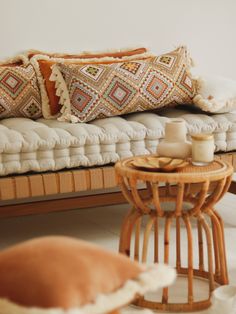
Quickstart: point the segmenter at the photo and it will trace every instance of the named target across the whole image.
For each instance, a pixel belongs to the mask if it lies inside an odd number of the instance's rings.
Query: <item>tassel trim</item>
[[[218,101],[214,98],[210,99],[210,100],[203,97],[202,95],[198,94],[193,99],[194,104],[199,108],[204,111],[206,112],[217,113],[226,113],[236,109],[236,98],[226,99],[228,100],[224,102],[220,102]]]
[[[77,123],[81,121],[77,118],[78,117],[72,115],[71,112],[71,104],[68,89],[62,74],[59,69],[58,65],[56,65],[56,64],[51,67],[52,71],[52,73],[49,79],[55,82],[56,90],[56,94],[59,98],[59,102],[62,107],[61,111],[59,111],[63,114],[58,118],[59,121]]]
[[[217,113],[226,113],[236,109],[236,99],[235,97],[227,99],[228,100],[218,100],[212,96],[210,94],[207,99],[206,97],[202,96],[201,92],[205,85],[207,81],[200,77],[199,76],[196,80],[197,84],[197,95],[193,98],[193,102],[195,106],[206,112]]]
[[[119,289],[109,294],[100,294],[93,303],[85,305],[79,308],[73,308],[66,310],[59,308],[50,308],[50,309],[27,307],[18,305],[6,299],[0,299],[0,314],[106,314],[122,307],[130,303],[137,296],[171,285],[175,279],[176,274],[174,269],[166,265],[157,264],[147,268],[144,268],[144,272],[140,273],[136,279],[129,280]]]
[[[107,56],[100,58],[83,58],[85,59],[74,58],[66,59],[62,57],[52,57],[45,55],[36,55],[30,59],[39,60],[43,60],[52,61],[56,63],[62,63],[67,64],[65,63],[82,64],[91,64],[96,63],[111,62],[121,62],[135,60],[140,60],[150,58],[155,56],[150,52],[146,52],[141,54],[129,56],[124,56],[119,58],[115,57],[107,57]]]
[[[186,63],[187,66],[190,67],[195,67],[195,62],[192,58],[190,54],[190,52],[187,46],[183,44],[182,45],[176,46],[174,48],[175,50],[179,50],[181,49],[185,51]]]
[[[22,62],[23,65],[27,65],[29,62],[29,61],[28,57],[24,54],[19,54],[14,57],[5,59],[6,60],[0,61],[0,65],[3,66],[1,65],[5,66],[3,65],[13,64],[18,62]]]
[[[150,51],[149,48],[148,48],[141,46],[136,45],[131,47],[126,47],[118,49],[108,49],[100,51],[101,50],[90,51],[74,52],[58,53],[42,51],[37,50],[33,49],[27,50],[25,53],[25,54],[29,59],[29,55],[34,54],[42,55],[46,55],[50,57],[61,58],[62,58],[66,55],[67,56],[79,55],[77,56],[83,57],[83,55],[105,54],[108,53],[123,53],[131,51],[134,51],[138,49],[145,49],[147,53],[148,52]],[[120,57],[115,57],[118,58],[122,58]]]

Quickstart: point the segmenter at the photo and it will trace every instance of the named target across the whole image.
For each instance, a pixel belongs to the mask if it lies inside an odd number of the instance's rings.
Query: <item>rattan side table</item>
[[[131,209],[125,218],[121,230],[119,251],[143,263],[147,262],[150,235],[153,229],[153,262],[160,262],[169,263],[170,248],[171,240],[174,240],[175,252],[175,265],[178,275],[186,276],[188,287],[185,303],[169,303],[169,291],[167,287],[163,289],[162,297],[158,302],[139,297],[134,303],[139,306],[154,309],[172,311],[188,311],[201,310],[210,306],[210,296],[216,285],[223,285],[228,283],[223,224],[221,217],[214,209],[215,204],[220,200],[229,188],[233,171],[232,166],[225,162],[216,160],[208,166],[198,167],[190,165],[177,172],[169,173],[144,171],[135,169],[130,163],[136,157],[131,157],[118,162],[115,166],[118,182],[126,199],[131,205]],[[194,300],[193,281],[196,277],[204,279],[209,286],[209,292],[205,300]],[[159,220],[164,218],[164,252],[161,254],[159,237],[160,227]],[[181,224],[186,227],[187,248],[181,247]],[[192,225],[193,221],[197,226],[197,236],[198,250],[193,250],[193,232]],[[175,221],[176,235],[174,239],[170,239],[171,225]],[[164,210],[163,205],[166,201],[173,205],[173,210]],[[181,254],[187,249],[187,260],[183,261]],[[197,253],[198,267],[194,267],[193,261]],[[143,237],[140,231],[142,222],[145,226]],[[183,209],[183,204],[188,204],[189,209]],[[148,219],[143,220],[145,215]]]

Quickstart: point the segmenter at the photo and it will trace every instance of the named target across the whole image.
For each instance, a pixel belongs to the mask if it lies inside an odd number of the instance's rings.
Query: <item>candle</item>
[[[192,140],[192,163],[195,165],[202,166],[206,165],[210,163],[214,160],[214,148],[215,148],[213,135],[211,134],[195,134],[191,136]]]

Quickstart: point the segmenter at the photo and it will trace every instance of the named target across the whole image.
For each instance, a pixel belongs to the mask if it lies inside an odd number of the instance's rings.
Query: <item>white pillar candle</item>
[[[206,165],[210,163],[214,160],[214,148],[215,148],[213,135],[211,134],[195,134],[191,136],[192,138],[192,164],[201,166]]]

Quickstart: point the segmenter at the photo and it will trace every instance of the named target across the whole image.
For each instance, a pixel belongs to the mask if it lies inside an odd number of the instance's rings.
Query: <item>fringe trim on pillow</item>
[[[192,74],[191,69],[193,67],[195,67],[195,63],[190,54],[190,52],[187,47],[188,46],[180,46],[185,50],[186,64],[186,72],[191,79],[193,83],[194,85],[195,83],[196,92],[195,96],[196,95],[199,87],[198,79]]]
[[[225,101],[220,101],[214,98],[214,97],[210,95],[207,97],[211,96],[209,99],[201,95],[201,91],[206,83],[206,80],[202,79],[201,77],[197,77],[196,81],[197,83],[197,95],[193,98],[193,102],[195,106],[206,112],[216,113],[220,113],[229,112],[232,110],[235,110],[236,104],[236,98],[230,98]]]
[[[49,52],[32,49],[26,51],[25,54],[27,57],[31,54],[46,55],[50,57],[62,57],[66,55],[77,55],[83,57],[83,55],[103,54],[110,53],[115,53],[133,51],[139,49],[145,49],[147,54],[149,51],[150,53],[150,49],[145,47],[140,46],[136,45],[138,46],[126,47],[118,49],[109,49],[100,51],[100,50],[91,51],[73,52],[59,53]],[[121,57],[116,57],[116,59],[119,58],[123,58]]]
[[[59,58],[55,58],[44,55],[36,55],[30,59],[30,62],[34,68],[37,75],[40,90],[42,102],[42,109],[43,117],[47,119],[55,119],[60,116],[60,112],[56,115],[51,115],[50,108],[49,100],[45,86],[44,81],[44,79],[39,66],[38,60],[43,60],[52,61],[56,63],[67,63],[82,64],[86,63],[86,64],[106,62],[119,62],[135,60],[140,60],[150,58],[154,56],[154,55],[149,52],[147,52],[142,54],[130,56],[125,56],[121,58],[109,57],[98,58],[88,59],[78,59],[74,58],[70,59]]]
[[[185,50],[186,57],[187,61],[187,65],[190,67],[195,67],[195,62],[192,57],[191,58],[190,52],[187,47],[188,46],[183,46],[183,47]]]
[[[129,56],[124,56],[120,58],[114,57],[107,57],[107,56],[100,58],[86,58],[82,59],[74,58],[66,59],[62,57],[61,58],[46,56],[48,55],[37,55],[31,58],[33,59],[36,60],[43,60],[52,61],[56,63],[62,63],[67,64],[65,63],[82,64],[102,63],[105,62],[116,62],[116,63],[134,60],[138,60],[147,59],[155,56],[150,52],[146,52],[141,54]]]
[[[88,304],[78,308],[73,308],[66,310],[58,308],[45,309],[21,306],[6,299],[0,299],[0,314],[105,314],[111,312],[128,304],[138,295],[143,295],[148,292],[154,291],[172,284],[176,276],[174,269],[166,265],[157,264],[147,268],[135,279],[129,280],[119,289],[109,294],[102,294],[97,297],[94,303]]]
[[[174,49],[176,50],[183,49],[185,52],[186,60],[186,62],[187,60],[186,65],[190,67],[195,67],[195,62],[192,58],[190,54],[190,52],[187,46],[185,45],[178,45],[180,46],[175,46]]]
[[[201,94],[197,94],[193,99],[194,104],[199,108],[205,112],[218,113],[230,112],[230,111],[235,109],[236,105],[236,98],[231,98],[224,102],[220,102],[218,101],[214,98],[210,99],[211,100],[204,98]]]
[[[196,87],[196,92],[198,89],[198,80],[194,76],[191,71],[191,68],[194,67],[195,67],[195,63],[190,54],[190,52],[188,48],[186,48],[188,47],[184,45],[179,47],[176,49],[180,49],[180,48],[184,50],[185,51],[186,65],[187,69],[186,67],[186,72],[189,76],[195,85]]]
[[[73,122],[75,123],[80,121],[77,117],[71,115],[71,104],[68,89],[62,74],[59,69],[57,65],[56,64],[51,67],[52,71],[52,73],[49,79],[55,82],[56,90],[56,94],[59,98],[59,102],[62,106],[61,110],[62,116],[57,119],[60,121],[68,121]],[[75,119],[72,118],[74,117]]]
[[[27,65],[29,62],[29,61],[28,57],[24,54],[19,54],[14,57],[5,59],[6,60],[0,61],[0,65],[4,65],[17,63],[18,62],[22,62],[23,65]]]
[[[201,92],[201,90],[206,82],[204,79],[198,76],[196,77],[197,85],[197,94],[200,94]]]

